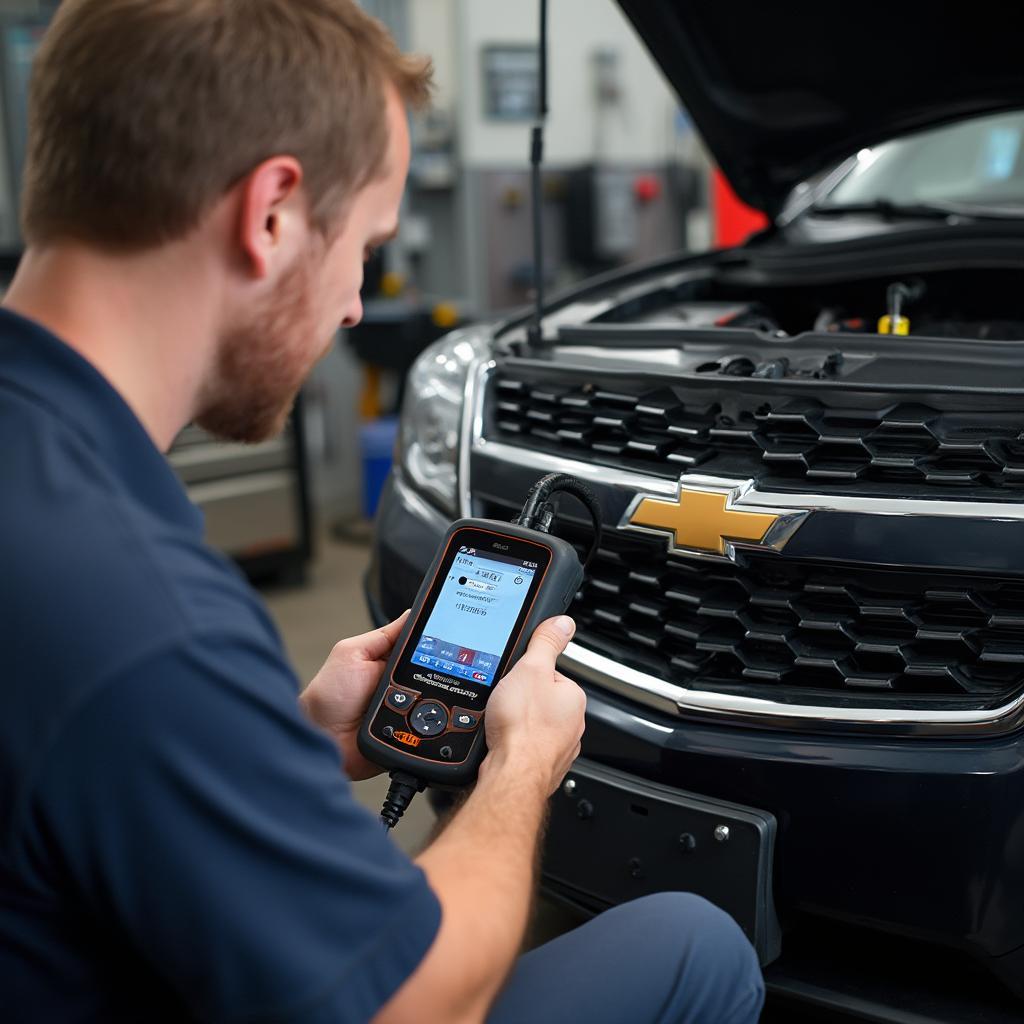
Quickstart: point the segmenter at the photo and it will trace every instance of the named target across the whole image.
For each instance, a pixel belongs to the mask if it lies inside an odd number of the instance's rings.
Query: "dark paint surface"
[[[1019,986],[1019,950],[1024,944],[1024,739],[1018,735],[982,741],[834,737],[689,723],[588,686],[588,718],[583,755],[606,766],[712,798],[736,802],[771,812],[779,819],[774,870],[776,903],[783,925],[812,915],[964,951]],[[390,483],[383,498],[366,593],[377,616],[394,617],[407,607],[442,535],[406,508]]]

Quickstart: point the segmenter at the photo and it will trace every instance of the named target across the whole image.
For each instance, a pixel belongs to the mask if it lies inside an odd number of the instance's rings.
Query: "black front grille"
[[[894,401],[868,409],[829,407],[818,398],[784,398],[768,401],[749,396],[726,398],[724,391],[710,393],[670,383],[658,385],[642,382],[528,377],[499,369],[489,391],[487,418],[488,437],[587,461],[673,476],[685,470],[748,477],[792,487],[796,481],[853,486],[867,483],[885,488],[922,486],[1002,490],[1024,488],[1024,409],[1013,411],[942,412],[922,404]]]
[[[584,646],[663,679],[708,690],[810,703],[814,693],[860,695],[872,706],[985,705],[1001,703],[1024,685],[1024,584],[1010,581],[807,564],[775,556],[744,556],[737,564],[667,556],[664,542],[608,534],[571,611],[579,626],[578,638]],[[584,549],[587,533],[559,519],[559,532]],[[512,506],[489,504],[483,514],[510,519]]]

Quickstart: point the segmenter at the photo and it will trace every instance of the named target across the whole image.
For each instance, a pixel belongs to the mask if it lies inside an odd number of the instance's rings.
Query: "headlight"
[[[412,485],[445,511],[457,515],[457,475],[459,446],[466,388],[469,371],[479,358],[488,354],[492,330],[484,324],[452,332],[425,350],[416,361],[409,373],[402,413],[400,435],[400,464]]]

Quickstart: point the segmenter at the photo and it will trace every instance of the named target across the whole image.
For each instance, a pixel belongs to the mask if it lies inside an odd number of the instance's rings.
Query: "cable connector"
[[[555,515],[555,505],[548,499],[555,493],[568,493],[583,503],[590,513],[594,530],[592,542],[584,566],[588,566],[599,549],[602,535],[601,507],[594,493],[583,483],[574,477],[564,474],[549,474],[538,481],[530,490],[521,512],[513,523],[548,534]]]
[[[545,501],[539,508],[532,528],[546,534],[549,533],[556,513],[555,504],[550,501]]]
[[[391,780],[387,795],[382,806],[381,819],[386,831],[392,829],[398,822],[416,794],[422,791],[425,787],[425,783],[404,772],[396,770],[390,773]]]

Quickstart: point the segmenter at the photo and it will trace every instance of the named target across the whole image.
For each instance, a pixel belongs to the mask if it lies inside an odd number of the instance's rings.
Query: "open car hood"
[[[893,3],[878,9],[811,3],[732,3],[713,0],[617,0],[662,69],[733,188],[743,200],[774,218],[790,190],[800,181],[862,148],[918,129],[989,112],[1024,106],[1024,70],[1018,34],[1010,26],[1007,7],[983,0],[971,4]]]

